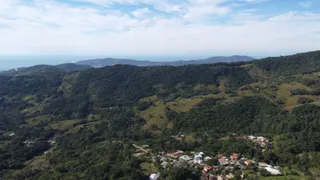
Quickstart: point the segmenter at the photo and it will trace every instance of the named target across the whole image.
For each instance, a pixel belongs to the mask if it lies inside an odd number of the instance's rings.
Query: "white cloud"
[[[186,13],[183,17],[188,20],[195,21],[200,21],[209,16],[219,15],[218,16],[224,15],[231,11],[231,8],[227,6],[220,6],[220,4],[224,1],[217,1],[199,0],[192,0],[188,6]]]
[[[312,2],[310,1],[301,1],[303,2],[299,2],[298,4],[303,7],[308,8],[311,6]]]
[[[140,8],[142,9],[138,9],[132,12],[132,15],[138,18],[145,18],[150,12],[149,8]]]
[[[225,5],[223,0],[191,0],[187,3],[183,3],[176,9],[177,15],[157,15],[149,9],[142,8],[129,14],[110,8],[103,9],[91,7],[76,6],[51,0],[35,0],[30,4],[22,4],[23,0],[0,1],[2,8],[0,12],[0,54],[60,54],[125,55],[165,55],[222,54],[259,54],[314,50],[320,48],[320,13],[308,13],[290,12],[267,18],[259,15],[257,10],[248,10],[234,13],[231,8]],[[199,18],[223,16],[227,13],[233,13],[232,23],[225,23],[221,24],[215,23],[199,23]],[[127,0],[128,3],[135,3],[136,1]],[[149,3],[153,0],[143,0]],[[177,0],[170,3],[176,4]],[[170,10],[162,6],[164,10]],[[2,24],[7,28],[2,28]]]

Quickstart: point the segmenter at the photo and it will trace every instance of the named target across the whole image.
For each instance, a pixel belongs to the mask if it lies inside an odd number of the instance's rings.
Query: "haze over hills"
[[[67,64],[51,65],[37,65],[29,67],[23,67],[9,70],[5,71],[0,71],[0,75],[7,75],[11,76],[16,75],[26,75],[36,73],[44,73],[44,74],[50,71],[53,72],[53,71],[62,72],[68,72],[84,70],[91,68],[92,68],[91,66],[79,64],[69,63],[65,63]]]
[[[169,61],[142,61],[130,59],[122,59],[108,58],[100,59],[86,60],[77,62],[77,64],[89,65],[90,66],[97,68],[108,66],[112,66],[118,64],[128,65],[141,66],[161,66],[165,65],[174,66],[178,66],[192,64],[208,64],[220,62],[232,62],[249,61],[255,59],[255,58],[247,56],[244,56],[234,55],[232,56],[221,56],[211,57],[206,59],[190,60]]]
[[[36,70],[40,70],[56,68],[68,72],[73,71],[84,70],[90,68],[99,68],[107,66],[122,65],[145,66],[179,66],[191,64],[210,64],[220,62],[224,62],[228,63],[233,62],[249,61],[254,59],[253,57],[245,56],[234,55],[232,56],[221,56],[211,57],[206,59],[192,60],[168,61],[148,61],[128,59],[109,58],[99,59],[87,60],[81,61],[74,63],[67,63],[56,65],[37,65],[29,67],[21,67],[4,71],[0,71],[0,74],[5,75],[9,75],[24,74],[36,71]]]

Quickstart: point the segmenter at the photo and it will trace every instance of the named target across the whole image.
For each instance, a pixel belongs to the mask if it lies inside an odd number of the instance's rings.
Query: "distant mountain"
[[[53,66],[51,65],[39,65],[28,67],[23,67],[0,72],[0,75],[5,75],[9,76],[18,75],[26,75],[36,73],[44,73],[53,72],[57,73],[62,72],[68,72],[84,70],[91,68],[93,67],[86,65],[79,64],[67,63],[65,64],[61,64]]]
[[[118,64],[126,65],[143,66],[162,66],[166,65],[173,66],[179,66],[191,64],[208,64],[220,62],[232,62],[249,61],[255,59],[255,58],[247,56],[243,56],[235,55],[233,56],[221,56],[211,57],[206,59],[192,60],[184,61],[186,60],[174,61],[163,62],[159,61],[158,62],[150,61],[142,61],[130,59],[118,59],[110,58],[100,59],[86,60],[77,62],[77,64],[86,65],[88,65],[97,68],[108,66],[112,66]]]

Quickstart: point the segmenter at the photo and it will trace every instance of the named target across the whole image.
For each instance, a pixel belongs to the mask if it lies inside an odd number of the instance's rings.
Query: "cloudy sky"
[[[24,55],[28,56],[37,55],[120,56],[178,56],[223,55],[240,54],[256,56],[262,56],[286,54],[320,49],[320,0],[188,0],[0,0],[0,56]]]

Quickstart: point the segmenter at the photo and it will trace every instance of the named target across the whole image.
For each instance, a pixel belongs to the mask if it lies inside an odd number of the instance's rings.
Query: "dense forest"
[[[46,66],[36,66],[18,73],[1,73],[0,78],[0,179],[148,179],[150,172],[146,172],[141,166],[146,160],[133,156],[135,149],[132,144],[147,144],[155,151],[175,151],[179,149],[185,151],[202,151],[209,154],[238,152],[252,158],[292,169],[302,173],[305,178],[319,178],[320,141],[320,51],[316,51],[288,56],[270,58],[238,63],[221,63],[201,65],[138,67],[126,65],[118,65],[96,69],[85,66],[76,67],[66,64],[58,67]],[[262,135],[272,140],[273,147],[261,153],[246,141],[225,140],[221,141],[224,137],[234,135]],[[162,179],[199,179],[199,172],[191,172],[190,169],[181,168],[159,169]],[[187,135],[192,141],[180,141],[172,137],[181,134]]]

